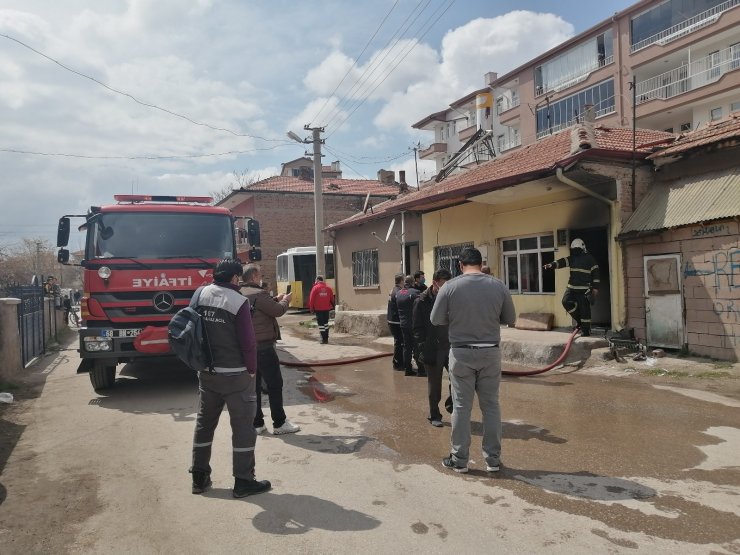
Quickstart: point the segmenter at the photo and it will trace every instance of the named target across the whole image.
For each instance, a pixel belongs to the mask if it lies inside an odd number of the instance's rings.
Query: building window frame
[[[454,278],[462,273],[459,267],[459,257],[463,250],[467,248],[474,248],[474,242],[464,242],[453,244],[443,245],[434,247],[434,269],[448,269]]]
[[[502,273],[503,279],[512,294],[527,295],[555,295],[555,285],[554,272],[545,273],[543,266],[555,260],[555,247],[554,236],[552,232],[504,238],[499,240]]]
[[[377,249],[365,249],[358,251],[352,251],[352,271],[353,287],[357,288],[370,287],[379,287],[379,262]]]

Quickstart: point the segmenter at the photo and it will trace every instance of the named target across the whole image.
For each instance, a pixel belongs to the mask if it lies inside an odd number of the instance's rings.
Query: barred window
[[[504,280],[512,293],[555,293],[555,279],[553,270],[543,271],[543,265],[553,262],[554,258],[554,243],[552,233],[547,235],[524,237],[501,240],[501,247],[503,262]]]
[[[461,274],[458,262],[459,262],[459,257],[464,249],[473,247],[473,243],[471,242],[434,247],[434,252],[435,270],[444,268],[449,270],[452,274],[453,277]]]
[[[360,287],[375,286],[379,285],[379,272],[378,253],[377,249],[369,249],[365,250],[352,252],[353,284],[354,287]]]

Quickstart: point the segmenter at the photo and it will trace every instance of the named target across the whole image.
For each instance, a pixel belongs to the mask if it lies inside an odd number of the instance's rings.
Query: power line
[[[160,106],[139,99],[127,92],[114,88],[99,80],[91,76],[85,74],[72,68],[16,38],[0,32],[0,37],[13,41],[50,61],[64,69],[83,78],[87,79],[97,84],[114,93],[127,97],[140,105],[161,111],[168,114],[182,119],[195,125],[209,128],[213,130],[226,132],[238,137],[243,137],[256,139],[268,142],[273,142],[284,141],[281,139],[270,139],[255,135],[247,134],[236,131],[226,128],[215,126],[208,123],[197,121],[187,116]]]
[[[327,124],[328,126],[341,112],[341,107],[350,101],[351,95],[360,86],[369,70],[373,74],[399,42],[403,33],[405,33],[427,7],[431,0],[427,0],[421,10],[407,26],[406,23],[422,5],[420,1],[403,21],[399,27],[389,39],[380,51],[386,50],[384,54],[379,60],[374,60],[369,63],[361,74],[355,81],[353,85],[343,96],[334,108],[329,114]]]
[[[398,154],[382,157],[356,156],[339,150],[334,148],[331,152],[339,156],[343,156],[350,159],[353,163],[360,164],[366,164],[371,165],[380,163],[389,162],[405,157],[409,156],[409,152],[402,152]]]
[[[274,150],[274,149],[286,146],[292,146],[292,143],[285,141],[281,144],[268,147],[245,150],[238,150],[215,153],[196,154],[186,155],[151,155],[129,156],[90,155],[67,153],[54,153],[13,149],[0,148],[0,152],[53,157],[63,157],[81,159],[122,160],[158,160],[181,159],[188,159],[214,157],[225,156],[237,154],[245,154],[260,151]]]
[[[368,47],[374,39],[387,19],[398,4],[399,0],[396,0],[395,2],[377,27],[375,31],[365,45],[360,53],[355,59],[350,67],[332,92],[327,98],[321,108],[311,120],[311,122],[317,119],[346,78],[355,67]]]
[[[328,140],[357,110],[372,94],[393,72],[420,42],[436,23],[452,6],[457,0],[451,0],[447,6],[437,17],[431,24],[427,26],[425,31],[416,39],[412,43],[411,47],[404,53],[399,61],[392,67],[378,84],[364,96],[354,108],[337,126],[327,137]],[[422,27],[427,24],[436,13],[435,11],[427,20]]]
[[[364,179],[369,179],[368,177],[363,174],[359,172],[351,166],[344,160],[341,160],[341,157],[334,151],[330,148],[324,144],[324,148],[329,152],[333,154],[339,158],[341,163],[346,166],[350,169],[356,174]]]

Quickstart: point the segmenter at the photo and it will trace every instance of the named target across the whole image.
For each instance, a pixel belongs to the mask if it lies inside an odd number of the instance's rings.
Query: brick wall
[[[689,351],[696,354],[727,360],[740,360],[740,234],[738,221],[727,219],[704,225],[687,226],[664,232],[658,235],[627,241],[625,246],[627,279],[627,326],[635,329],[636,337],[644,339],[646,335],[643,259],[645,255],[680,253],[686,336]]]
[[[263,277],[274,289],[276,282],[276,259],[279,254],[292,247],[303,246],[311,246],[315,245],[314,222],[314,203],[312,194],[256,193],[254,197],[254,218],[260,222],[262,259],[261,265]],[[345,195],[323,194],[324,214],[324,226],[340,221],[361,211],[366,197],[358,195]],[[325,247],[332,244],[331,238],[325,232],[324,237]],[[373,198],[370,204],[376,204],[383,199]]]

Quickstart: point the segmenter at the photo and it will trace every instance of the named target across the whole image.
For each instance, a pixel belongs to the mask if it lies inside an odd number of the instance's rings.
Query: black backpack
[[[180,310],[173,316],[168,325],[168,333],[169,345],[178,358],[193,370],[214,372],[212,356],[202,315],[196,310],[203,287],[199,287],[195,292],[188,306]]]

